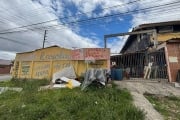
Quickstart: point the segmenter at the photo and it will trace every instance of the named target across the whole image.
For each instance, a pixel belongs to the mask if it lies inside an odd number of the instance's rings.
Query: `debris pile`
[[[75,79],[76,77],[75,71],[73,67],[74,66],[69,66],[71,67],[67,67],[62,70],[57,72],[53,74],[53,78],[52,81],[54,84],[56,80],[61,78],[62,77],[66,77],[71,79]]]
[[[81,85],[81,90],[83,90],[91,84],[102,85],[100,86],[105,86],[106,81],[107,77],[106,74],[107,76],[107,71],[106,69],[98,68],[99,69],[92,68],[88,69],[85,73],[83,77],[84,79],[82,83],[83,84],[75,79],[77,78],[73,67],[71,66],[69,67],[68,67],[64,69],[53,74],[52,84],[47,86],[43,86],[39,89],[42,90],[46,89],[61,88],[69,88],[71,89],[75,87],[80,87]]]
[[[79,87],[81,83],[73,79],[70,79],[66,77],[61,77],[61,78],[56,80],[54,86],[53,84],[53,88],[63,88],[67,87],[71,89],[75,87]]]
[[[71,67],[67,67],[62,70],[57,72],[53,74],[53,78],[52,80],[53,86],[51,87],[56,88],[63,88],[67,87],[71,89],[75,87],[79,87],[81,83],[75,80],[76,76],[73,66],[69,66]]]
[[[107,71],[106,69],[100,69],[102,68],[97,69],[91,68],[90,70],[89,68],[85,74],[85,77],[81,87],[81,90],[83,90],[92,83],[94,82],[99,83],[104,86],[105,86],[106,79],[106,75]]]

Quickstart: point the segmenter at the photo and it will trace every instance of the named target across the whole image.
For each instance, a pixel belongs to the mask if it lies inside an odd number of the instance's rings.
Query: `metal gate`
[[[167,73],[167,66],[166,62],[164,49],[159,50],[154,52],[146,52],[148,51],[142,52],[138,52],[125,54],[121,55],[111,56],[111,63],[114,62],[116,63],[116,65],[112,67],[115,67],[120,68],[124,70],[124,75],[127,77],[134,78],[138,78],[155,79],[164,79],[168,78]]]
[[[159,79],[161,78],[166,79],[168,78],[167,69],[167,64],[166,62],[164,49],[160,49],[160,50],[153,52],[148,53],[147,60],[148,64],[152,63],[151,64],[150,68],[151,70],[149,71],[151,71],[149,75],[149,78],[154,79]]]

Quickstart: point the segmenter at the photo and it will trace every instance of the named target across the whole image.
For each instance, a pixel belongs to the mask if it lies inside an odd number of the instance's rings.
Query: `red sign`
[[[79,49],[75,50],[72,50],[72,60],[84,60],[83,51],[83,49]]]
[[[101,60],[106,59],[110,59],[110,53],[109,49],[97,48],[88,48],[86,49],[85,50],[85,59],[88,58],[94,58],[96,60],[103,59]]]

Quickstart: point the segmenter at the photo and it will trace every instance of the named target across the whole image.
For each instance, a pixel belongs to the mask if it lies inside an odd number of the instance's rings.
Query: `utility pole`
[[[47,35],[46,37],[47,31],[46,29],[44,33],[44,34],[43,47],[44,48],[45,43],[46,39]]]

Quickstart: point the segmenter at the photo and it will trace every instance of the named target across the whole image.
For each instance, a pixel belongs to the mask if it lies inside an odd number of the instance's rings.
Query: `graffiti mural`
[[[42,78],[49,77],[50,67],[50,62],[41,62],[43,63],[39,62],[37,62],[35,63],[34,72],[34,77],[37,78]]]
[[[57,61],[53,63],[53,71],[56,72],[63,69],[67,67],[70,67],[72,65],[71,62],[72,61]]]

